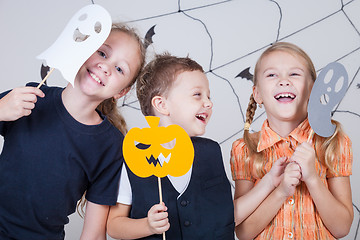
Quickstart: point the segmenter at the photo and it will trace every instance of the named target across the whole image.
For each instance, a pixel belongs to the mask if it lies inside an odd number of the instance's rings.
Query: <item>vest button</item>
[[[191,224],[191,222],[187,220],[185,222],[184,220],[184,225],[185,227],[189,227]]]
[[[180,205],[184,207],[188,205],[188,201],[184,200],[182,200],[180,204],[182,204]]]

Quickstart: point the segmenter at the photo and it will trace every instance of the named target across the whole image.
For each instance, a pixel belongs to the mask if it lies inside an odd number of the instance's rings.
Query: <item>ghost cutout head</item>
[[[331,112],[344,96],[346,92],[348,85],[348,75],[343,65],[336,62],[334,62],[327,65],[320,73],[314,84],[310,97],[308,105],[308,117],[310,125],[315,133],[323,137],[330,137],[334,133],[336,126],[331,123]]]
[[[105,41],[110,33],[112,22],[110,14],[102,7],[99,5],[93,4],[81,8],[72,18],[68,23],[66,27],[58,38],[47,50],[40,54],[37,58],[46,60],[47,65],[60,71],[64,78],[74,86],[74,80],[78,71],[83,64]]]

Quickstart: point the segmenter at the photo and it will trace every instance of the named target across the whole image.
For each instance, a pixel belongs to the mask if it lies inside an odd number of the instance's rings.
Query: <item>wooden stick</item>
[[[42,83],[41,81],[37,87],[38,88],[40,88],[51,74],[53,72],[54,68],[51,68],[47,75],[46,75],[42,81]]]
[[[307,142],[311,142],[310,141],[313,137],[314,136],[314,132],[312,128],[311,131],[307,140]]]
[[[159,192],[160,204],[163,202],[162,197],[162,190],[161,183],[161,179],[162,178],[158,177],[158,184]],[[163,240],[166,240],[165,233],[164,231],[163,234]]]

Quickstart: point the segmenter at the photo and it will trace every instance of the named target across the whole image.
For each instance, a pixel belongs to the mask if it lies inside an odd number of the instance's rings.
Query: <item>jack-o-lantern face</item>
[[[132,128],[125,137],[123,145],[123,152],[126,163],[132,172],[139,177],[148,177],[152,175],[159,177],[163,177],[169,175],[176,177],[181,176],[188,172],[193,162],[194,156],[194,150],[192,142],[186,131],[177,125],[171,125],[167,127],[157,127],[160,119],[157,117],[147,116],[146,119],[150,127],[141,129],[137,128]]]

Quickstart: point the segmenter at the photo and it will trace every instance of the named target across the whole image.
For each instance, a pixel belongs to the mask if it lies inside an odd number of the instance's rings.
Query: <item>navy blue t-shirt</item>
[[[85,125],[78,122],[68,113],[61,99],[62,88],[42,86],[42,90],[45,94],[45,98],[39,98],[31,115],[11,122],[0,122],[0,133],[4,138],[3,150],[0,156],[0,239],[64,239],[64,225],[69,222],[68,215],[75,212],[77,202],[86,190],[86,200],[103,205],[116,205],[116,200],[121,166],[123,162],[122,150],[123,134],[104,117],[102,123],[95,125]],[[3,93],[0,98],[7,94]]]

